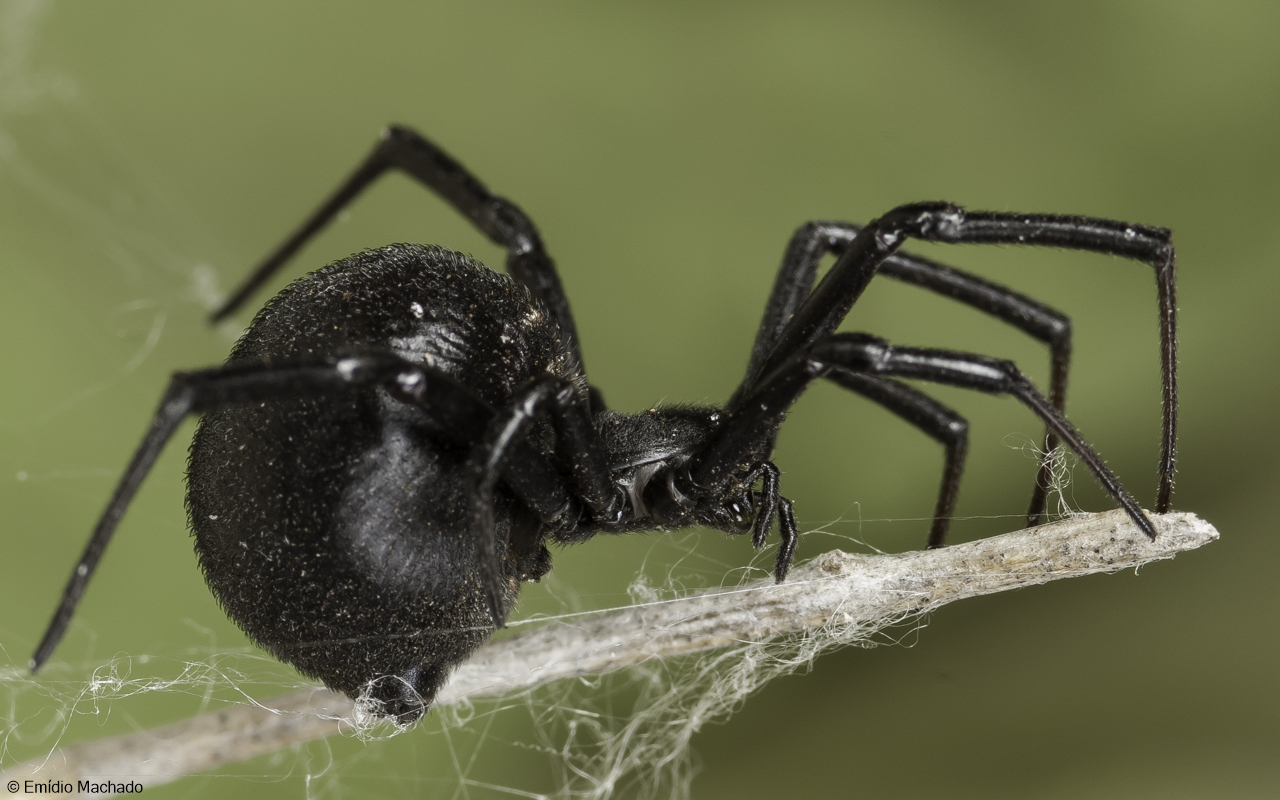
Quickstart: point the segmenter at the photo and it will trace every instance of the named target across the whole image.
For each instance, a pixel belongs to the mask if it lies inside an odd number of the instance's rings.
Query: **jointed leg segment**
[[[836,367],[826,374],[826,378],[877,403],[913,425],[942,444],[945,450],[944,470],[928,542],[928,548],[942,547],[954,512],[968,447],[968,423],[963,417],[926,394],[898,381]]]
[[[232,314],[291,257],[367,187],[388,170],[399,169],[421,182],[469,219],[488,239],[508,250],[507,269],[510,275],[529,290],[555,317],[574,355],[581,364],[581,350],[566,294],[534,224],[520,208],[507,199],[492,193],[479,179],[432,142],[409,128],[391,125],[370,154],[324,203],[291,235],[263,261],[211,317],[215,322]],[[598,393],[593,393],[593,402],[599,403]]]
[[[737,405],[730,424],[691,462],[688,478],[695,484],[712,490],[732,479],[732,469],[754,446],[761,432],[776,429],[788,409],[812,381],[829,375],[834,369],[884,378],[920,379],[995,394],[1010,394],[1029,407],[1080,457],[1103,486],[1148,536],[1155,538],[1155,530],[1138,505],[1092,447],[1066,419],[1011,362],[978,355],[945,350],[895,347],[876,337],[863,334],[834,334],[806,348],[769,374]]]

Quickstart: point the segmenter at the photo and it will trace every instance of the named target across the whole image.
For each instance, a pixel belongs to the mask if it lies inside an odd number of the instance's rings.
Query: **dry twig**
[[[1152,516],[1161,534],[1155,542],[1146,539],[1120,510],[1073,519],[943,549],[882,556],[855,556],[832,550],[795,570],[784,585],[765,580],[737,588],[712,590],[681,598],[564,620],[489,644],[456,672],[435,703],[441,706],[469,698],[502,694],[563,678],[604,673],[641,662],[798,633],[830,625],[858,624],[922,613],[956,600],[1088,574],[1132,568],[1202,546],[1219,538],[1215,528],[1189,513]],[[237,705],[155,729],[61,749],[40,760],[16,765],[3,774],[2,780],[135,780],[148,787],[342,731],[360,711],[350,699],[319,688],[291,693],[259,705]]]

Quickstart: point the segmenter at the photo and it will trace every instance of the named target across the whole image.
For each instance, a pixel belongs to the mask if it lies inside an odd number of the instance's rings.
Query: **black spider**
[[[436,247],[393,245],[355,255],[292,283],[260,312],[223,366],[173,376],[154,420],[95,529],[31,664],[38,669],[58,643],[114,528],[163,446],[189,412],[205,414],[191,447],[187,503],[199,561],[212,590],[232,618],[256,643],[302,671],[353,697],[368,691],[386,714],[407,722],[421,716],[447,677],[508,616],[522,581],[537,580],[552,567],[546,542],[579,543],[599,534],[701,526],[751,535],[759,549],[777,516],[781,538],[774,575],[784,580],[798,544],[791,502],[779,495],[779,469],[769,460],[785,412],[812,381],[825,377],[886,407],[944,444],[948,455],[928,546],[943,544],[968,445],[965,419],[896,378],[919,379],[1017,397],[1047,423],[1048,450],[1061,438],[1140,527],[1154,538],[1152,522],[1062,413],[1070,348],[1070,322],[1061,314],[996,284],[925,259],[896,252],[908,237],[937,242],[1024,243],[1094,251],[1146,261],[1156,269],[1162,337],[1164,421],[1157,511],[1167,511],[1172,485],[1176,417],[1174,253],[1167,230],[1083,217],[968,212],[941,201],[902,206],[863,227],[818,221],[801,226],[789,244],[741,385],[723,408],[676,406],[629,414],[609,410],[586,378],[568,302],[534,225],[513,203],[494,195],[448,155],[410,129],[392,127],[352,176],[212,317],[224,319],[363,189],[388,169],[401,169],[435,191],[509,253],[505,277],[460,253]],[[1052,375],[1047,399],[1009,361],[945,350],[897,347],[870,335],[834,332],[877,271],[953,297],[1019,327],[1052,347]],[[1028,514],[1031,525],[1041,520],[1046,499],[1044,464]],[[827,252],[839,258],[815,288],[818,263]]]

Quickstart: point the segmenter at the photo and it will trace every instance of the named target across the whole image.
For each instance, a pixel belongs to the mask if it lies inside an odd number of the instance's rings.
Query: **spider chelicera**
[[[517,206],[493,193],[441,149],[410,129],[392,126],[352,176],[212,316],[225,319],[368,185],[387,170],[401,169],[437,193],[507,251],[506,276],[450,249],[400,244],[359,253],[295,281],[261,310],[223,366],[174,375],[155,417],[93,533],[30,666],[36,670],[55,649],[118,521],[164,445],[188,413],[204,414],[191,447],[187,502],[198,558],[211,589],[230,616],[256,643],[303,672],[353,697],[367,692],[386,714],[406,723],[422,715],[451,671],[504,622],[524,581],[536,581],[552,567],[546,543],[577,543],[599,534],[699,526],[746,534],[761,548],[776,517],[780,535],[774,576],[782,582],[795,555],[799,531],[770,456],[786,411],[814,380],[825,378],[878,403],[944,444],[947,458],[928,546],[942,546],[957,495],[967,444],[967,422],[953,411],[897,379],[916,379],[1017,397],[1047,423],[1046,451],[1065,442],[1149,537],[1156,530],[1124,487],[1062,413],[1070,352],[1070,320],[1040,303],[968,273],[897,251],[908,237],[932,242],[1032,244],[1092,251],[1145,261],[1156,269],[1162,345],[1164,421],[1156,511],[1167,511],[1172,488],[1176,420],[1174,252],[1167,230],[1086,217],[972,212],[938,201],[901,206],[867,225],[814,221],[799,227],[788,246],[741,384],[724,407],[664,406],[633,415],[608,409],[586,376],[568,300],[535,226]],[[947,350],[900,347],[868,334],[834,332],[877,272],[949,296],[1008,322],[1051,346],[1052,368],[1047,398],[1009,361]],[[1028,516],[1034,526],[1045,513],[1048,464],[1042,464]],[[830,252],[838,258],[819,283],[818,264]]]

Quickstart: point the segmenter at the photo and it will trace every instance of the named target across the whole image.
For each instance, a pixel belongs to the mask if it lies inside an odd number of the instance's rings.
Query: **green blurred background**
[[[343,177],[388,122],[410,123],[441,143],[539,223],[572,298],[592,377],[616,408],[636,411],[658,401],[720,402],[735,388],[787,236],[808,218],[866,220],[903,201],[946,198],[973,208],[1081,213],[1172,227],[1180,260],[1182,432],[1176,508],[1198,512],[1221,528],[1221,543],[1134,574],[1077,580],[948,606],[898,645],[826,654],[809,673],[776,681],[696,739],[695,797],[1271,797],[1280,794],[1280,706],[1275,579],[1280,550],[1267,510],[1275,499],[1280,197],[1280,7],[1270,3],[518,3],[8,3],[0,4],[0,627],[4,763],[48,752],[62,728],[55,715],[98,666],[130,653],[133,677],[176,675],[187,658],[241,670],[236,684],[265,697],[297,680],[252,652],[203,587],[185,531],[181,475],[187,430],[169,449],[132,507],[50,672],[33,684],[21,672],[95,518],[138,440],[170,371],[220,362],[237,332],[205,325],[205,310]],[[1050,302],[1075,318],[1077,337],[1068,412],[1144,504],[1153,500],[1159,412],[1155,287],[1148,267],[1098,256],[1008,248],[917,248]],[[441,731],[438,720],[388,742],[338,739],[153,790],[147,797],[482,797],[557,789],[557,758],[538,749],[542,699]],[[804,528],[802,558],[833,547],[902,551],[923,545],[942,458],[935,443],[862,400],[820,385],[797,405],[775,456]],[[691,588],[731,580],[753,557],[746,542],[708,534],[603,541],[558,554],[553,580],[527,594],[527,612],[618,606],[639,570]],[[1035,466],[1015,445],[1039,437],[1039,425],[1013,401],[937,390],[974,423],[956,541],[1017,528]],[[398,176],[385,179],[301,257],[284,280],[365,247],[406,240],[445,244],[500,264],[500,252],[415,185]],[[874,284],[846,324],[906,343],[957,347],[1014,358],[1039,382],[1048,373],[1045,349],[979,314],[886,280]],[[67,743],[184,718],[206,706],[200,684],[79,707]],[[1073,500],[1088,510],[1111,507],[1080,468]]]

